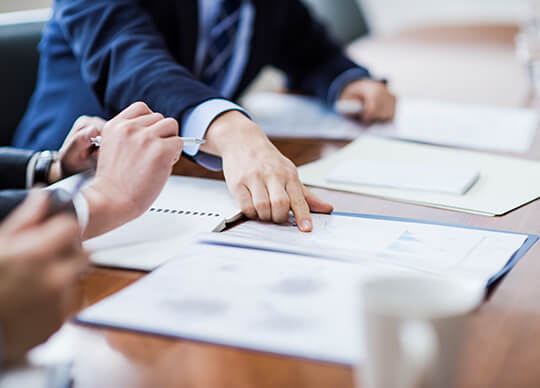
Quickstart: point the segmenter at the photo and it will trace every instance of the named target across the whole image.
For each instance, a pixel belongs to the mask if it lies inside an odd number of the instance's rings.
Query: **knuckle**
[[[132,122],[128,121],[124,121],[117,125],[117,130],[122,133],[122,135],[128,136],[132,136],[133,135],[137,132],[137,128]]]
[[[80,116],[76,121],[75,120],[74,127],[78,128],[83,127],[90,121],[90,117],[85,115],[82,116]]]
[[[259,170],[255,169],[249,168],[242,174],[240,180],[243,182],[249,182],[261,180],[262,176],[262,174]]]
[[[160,112],[156,112],[152,114],[157,118],[161,120],[165,119],[164,118],[163,114],[159,113]]]
[[[285,167],[286,171],[291,172],[296,174],[296,168],[295,164],[290,160],[291,159],[285,158]]]
[[[150,110],[147,104],[141,101],[138,101],[134,103],[130,106],[134,109],[135,112],[142,113],[146,112]]]
[[[297,170],[295,166],[290,164],[287,164],[286,168],[283,169],[283,175],[286,181],[288,181],[288,182],[297,180],[298,176]]]
[[[164,120],[164,124],[168,127],[175,132],[175,135],[178,135],[179,127],[179,125],[176,119],[172,118],[165,118]]]
[[[128,136],[137,135],[140,131],[140,129],[135,123],[129,122],[127,124],[126,122],[125,129],[126,133]]]

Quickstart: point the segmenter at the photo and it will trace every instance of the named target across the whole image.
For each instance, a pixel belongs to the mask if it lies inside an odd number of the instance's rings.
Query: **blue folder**
[[[524,233],[503,231],[495,229],[482,228],[471,226],[467,226],[456,224],[452,224],[414,219],[386,216],[373,215],[357,213],[334,212],[333,215],[384,220],[404,222],[426,224],[455,227],[465,229],[481,230],[511,234],[526,235],[528,236],[520,249],[516,251],[503,268],[488,280],[487,287],[488,287],[511,270],[515,265],[529,250],[538,240],[540,236]]]
[[[170,336],[176,338],[182,338],[205,343],[213,343],[243,349],[253,350],[272,353],[280,355],[285,355],[303,359],[314,360],[336,363],[346,365],[354,365],[353,361],[345,358],[339,359],[332,359],[316,356],[292,354],[287,351],[270,350],[253,346],[249,347],[235,343],[230,343],[212,338],[192,336],[193,334],[188,335],[174,334],[174,335],[161,332],[155,329],[128,326],[82,318],[80,314],[76,319],[77,322],[84,324],[97,325],[130,330],[152,334]],[[539,238],[538,236],[524,233],[509,232],[491,229],[426,221],[422,220],[383,216],[338,212],[336,212],[332,215],[343,216],[403,222],[435,225],[455,227],[459,228],[480,230],[512,234],[524,235],[528,236],[523,244],[513,255],[499,272],[490,278],[487,285],[488,287],[505,274],[512,269],[517,262],[534,244]],[[219,242],[215,244],[221,245]]]

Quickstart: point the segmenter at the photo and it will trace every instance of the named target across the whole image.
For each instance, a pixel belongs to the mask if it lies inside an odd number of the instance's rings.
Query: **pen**
[[[364,105],[362,102],[354,100],[338,100],[335,104],[334,108],[336,112],[345,115],[352,115],[361,114],[364,109]]]
[[[71,190],[67,191],[62,189],[50,190],[49,206],[47,212],[46,218],[48,218],[64,212],[69,212],[71,208],[74,199],[83,187],[92,177],[92,171],[88,171],[84,172],[73,178],[76,182]]]
[[[206,140],[192,137],[181,137],[182,140],[184,144],[184,146],[201,145],[206,143]],[[92,137],[90,140],[92,145],[96,147],[100,147],[101,145],[102,139],[101,135],[96,137]]]

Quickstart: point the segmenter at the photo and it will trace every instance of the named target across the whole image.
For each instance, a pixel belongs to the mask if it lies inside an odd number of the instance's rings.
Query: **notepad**
[[[322,159],[299,168],[299,174],[302,182],[307,185],[362,194],[452,210],[491,216],[502,215],[534,200],[540,197],[540,179],[536,179],[540,174],[540,162],[490,154],[394,140],[364,135],[335,153],[330,154]],[[478,180],[464,195],[377,186],[372,186],[328,181],[327,177],[338,166],[348,161],[353,161],[358,159],[371,160],[383,159],[395,163],[413,163],[451,167],[479,169],[480,175]]]
[[[480,175],[479,171],[475,168],[441,165],[437,166],[436,163],[414,163],[403,161],[379,160],[346,160],[336,166],[327,176],[326,181],[349,184],[377,186],[433,192],[438,192],[462,195],[466,193],[478,179]]]
[[[224,182],[215,180],[196,178],[172,176],[150,209],[138,218],[108,233],[85,242],[84,247],[91,252],[91,259],[94,264],[105,266],[149,271],[154,269],[187,247],[202,232],[218,232],[224,229],[227,222],[232,222],[241,217],[241,213]]]

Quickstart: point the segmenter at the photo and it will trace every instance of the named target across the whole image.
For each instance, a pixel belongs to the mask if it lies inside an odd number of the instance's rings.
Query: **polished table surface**
[[[354,386],[353,371],[349,367],[302,360],[214,345],[108,329],[87,327],[68,322],[42,353],[53,358],[69,355],[75,359],[74,369],[75,387],[297,387],[338,387],[349,388]],[[516,29],[511,26],[435,28],[405,32],[397,36],[373,38],[357,42],[350,47],[351,56],[368,64],[392,80],[391,85],[398,94],[405,96],[440,98],[471,103],[487,103],[510,106],[523,106],[529,102],[524,74],[514,58],[513,39]],[[485,302],[469,319],[466,332],[466,344],[461,358],[458,379],[461,387],[531,387],[540,385],[540,243],[536,245],[504,279],[492,288]],[[315,189],[316,193],[342,211],[398,216],[513,231],[540,234],[540,201],[533,202],[502,217],[487,217],[412,205],[352,194]],[[88,306],[141,278],[144,274],[136,272],[98,268],[93,268],[81,281],[74,304],[75,311]],[[345,142],[310,140],[274,140],[278,147],[298,165],[310,162],[339,149]],[[222,178],[220,174],[208,172],[188,161],[181,161],[175,169],[177,174]],[[538,135],[527,158],[540,159],[540,140]]]

